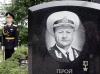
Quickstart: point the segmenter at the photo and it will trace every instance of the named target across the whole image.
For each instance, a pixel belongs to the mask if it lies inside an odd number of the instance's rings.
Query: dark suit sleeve
[[[2,32],[1,43],[2,46],[5,46],[5,37],[7,34],[6,30],[5,32],[5,27],[3,27]]]
[[[18,27],[16,27],[15,34],[15,46],[14,44],[15,47],[18,46],[18,42],[19,36],[19,31]]]

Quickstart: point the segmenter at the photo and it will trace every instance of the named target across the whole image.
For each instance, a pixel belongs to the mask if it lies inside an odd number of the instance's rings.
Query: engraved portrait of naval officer
[[[47,25],[47,29],[52,36],[54,37],[55,41],[55,45],[51,47],[50,48],[49,52],[52,57],[56,60],[62,62],[67,62],[74,61],[79,55],[80,51],[74,47],[70,45],[72,44],[75,33],[75,32],[78,28],[80,24],[80,20],[77,14],[73,12],[69,11],[57,11],[59,12],[55,12],[50,15],[49,16],[47,20],[47,24],[45,25]]]

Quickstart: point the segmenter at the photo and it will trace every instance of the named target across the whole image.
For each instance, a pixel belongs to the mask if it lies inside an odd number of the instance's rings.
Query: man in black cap
[[[12,13],[8,12],[9,13],[6,13],[5,17],[6,15],[6,21],[5,25],[3,29],[2,36],[3,37],[2,44],[5,48],[5,59],[7,59],[11,57],[15,50],[15,48],[18,44],[18,29],[17,25],[14,25],[14,15]]]

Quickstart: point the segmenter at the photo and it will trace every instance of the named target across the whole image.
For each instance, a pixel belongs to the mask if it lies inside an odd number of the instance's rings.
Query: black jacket
[[[57,47],[55,44],[52,48],[51,46],[51,50],[49,50],[49,52],[55,60],[63,62],[69,62],[71,61],[67,58],[66,60],[66,58],[63,54]],[[72,51],[74,58],[74,60],[77,58],[75,54],[76,52],[79,56],[80,51],[72,47],[71,48],[73,52]],[[59,52],[57,53],[61,53],[62,57],[63,58],[58,58],[56,55],[55,50]]]
[[[18,27],[14,25],[9,26],[5,25],[7,26],[4,26],[2,34],[2,45],[6,47],[4,48],[11,49],[17,46],[18,44],[18,33],[19,35]]]

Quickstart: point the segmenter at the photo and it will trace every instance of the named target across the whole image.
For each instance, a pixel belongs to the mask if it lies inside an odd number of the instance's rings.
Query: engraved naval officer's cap
[[[78,29],[80,22],[80,20],[77,14],[73,12],[69,11],[61,11],[53,13],[50,15],[49,16],[47,19],[46,26],[47,24],[47,30],[50,34],[54,35],[54,33],[53,29],[57,27],[63,26],[66,27],[70,27],[76,30]]]

